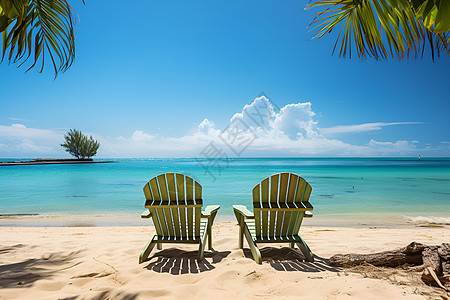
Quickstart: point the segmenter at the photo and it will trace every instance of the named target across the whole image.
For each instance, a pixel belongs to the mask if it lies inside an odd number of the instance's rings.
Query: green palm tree
[[[313,29],[315,32],[314,37],[319,39],[335,29],[339,31],[333,51],[338,47],[340,56],[351,56],[352,49],[356,49],[359,58],[373,57],[385,59],[389,57],[402,59],[406,56],[422,54],[428,44],[430,48],[433,61],[436,53],[438,57],[442,51],[450,56],[450,0],[320,0],[311,4],[306,8],[319,11],[314,13],[315,17],[311,25],[316,25]]]
[[[2,57],[1,62],[5,59],[13,63],[17,63],[19,67],[31,58],[33,62],[27,71],[38,65],[39,60],[41,65],[39,73],[41,73],[44,67],[44,60],[50,58],[53,65],[55,77],[61,72],[65,72],[73,63],[75,55],[75,38],[74,29],[76,21],[74,14],[75,12],[66,0],[0,0],[0,32],[2,32]]]

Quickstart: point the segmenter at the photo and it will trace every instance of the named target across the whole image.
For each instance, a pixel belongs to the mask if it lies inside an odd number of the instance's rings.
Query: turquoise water
[[[0,167],[0,214],[80,215],[87,214],[139,214],[144,209],[144,198],[142,187],[151,178],[161,173],[170,172],[180,172],[197,179],[203,187],[204,204],[221,204],[221,215],[232,215],[232,204],[251,204],[251,190],[258,182],[274,173],[283,172],[297,173],[308,181],[313,189],[310,202],[314,205],[315,215],[364,214],[400,214],[410,216],[437,216],[450,217],[450,159],[418,159],[378,158],[300,158],[248,158],[233,160],[210,166],[211,174],[205,172],[206,160],[200,163],[193,159],[119,159],[120,163],[67,165],[41,165]]]

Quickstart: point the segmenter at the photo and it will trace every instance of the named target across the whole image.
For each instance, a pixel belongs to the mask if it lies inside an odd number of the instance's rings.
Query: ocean
[[[144,196],[142,189],[147,181],[158,174],[177,171],[193,178],[202,185],[204,205],[221,204],[219,217],[233,219],[232,204],[246,205],[251,208],[251,192],[253,187],[263,179],[275,173],[284,172],[296,173],[308,181],[312,187],[311,202],[314,207],[314,217],[309,221],[311,225],[362,226],[392,226],[406,224],[439,223],[450,224],[450,158],[344,158],[236,158],[226,161],[213,161],[190,159],[117,159],[118,163],[8,166],[0,168],[0,226],[41,224],[44,219],[47,224],[69,225],[71,219],[92,217],[89,225],[140,225],[139,215],[144,209]],[[35,215],[31,216],[17,216],[18,214]],[[52,223],[52,219],[61,221]]]

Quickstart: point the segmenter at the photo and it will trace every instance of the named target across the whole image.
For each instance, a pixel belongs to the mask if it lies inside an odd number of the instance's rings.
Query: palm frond
[[[445,51],[450,54],[449,49],[449,37],[447,33],[433,33],[426,28],[421,20],[417,18],[413,7],[409,0],[320,0],[308,6],[307,9],[320,9],[321,11],[314,13],[315,17],[311,25],[314,25],[313,31],[315,31],[313,38],[321,38],[339,27],[339,33],[333,51],[337,50],[336,46],[340,43],[339,56],[351,56],[352,48],[356,49],[357,54],[361,59],[371,57],[377,59],[396,58],[400,60],[411,55],[422,54],[427,44],[431,47],[433,61],[435,55]]]
[[[12,63],[17,63],[19,67],[31,58],[33,62],[27,70],[28,71],[40,63],[41,66],[39,72],[43,71],[45,60],[47,57],[51,60],[56,78],[59,73],[64,72],[73,64],[75,56],[75,37],[74,28],[76,23],[75,12],[66,0],[0,0],[0,29],[4,29],[2,32],[3,41],[2,46],[2,57],[1,62],[5,59]]]

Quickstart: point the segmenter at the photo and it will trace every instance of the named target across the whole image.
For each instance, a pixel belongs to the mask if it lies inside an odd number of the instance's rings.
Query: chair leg
[[[162,250],[162,243],[157,243],[157,248],[158,250]]]
[[[149,241],[140,255],[139,260],[139,264],[143,263],[148,257],[154,247],[156,243],[154,241],[156,237],[156,234],[155,234],[150,241]]]
[[[208,220],[208,231],[207,229],[208,235],[208,249],[211,250],[212,250],[212,226],[215,218],[217,214],[217,211],[212,214],[211,215]]]
[[[294,248],[295,247],[295,243],[294,242],[290,242],[289,244],[290,248]]]
[[[306,261],[310,262],[314,262],[314,255],[304,240],[300,237],[300,242],[297,243],[301,251],[305,257]]]
[[[251,251],[253,257],[256,263],[261,264],[262,264],[262,259],[260,251],[257,246],[256,243],[251,236],[250,232],[248,229],[247,225],[244,224],[245,228],[243,229],[243,233],[246,239]]]
[[[203,238],[200,240],[199,245],[198,256],[198,260],[199,262],[203,261],[204,257],[204,249],[206,245],[206,241],[207,235],[206,233]]]
[[[242,249],[243,249],[243,241],[244,233],[244,229],[243,227],[245,226],[244,219],[241,215],[241,222],[239,222],[239,248]]]
[[[208,221],[208,227],[207,232],[208,238],[207,236],[208,242],[208,250],[212,250],[212,230],[211,226],[212,227],[210,223]]]

